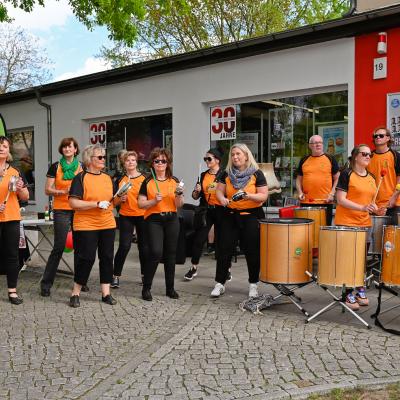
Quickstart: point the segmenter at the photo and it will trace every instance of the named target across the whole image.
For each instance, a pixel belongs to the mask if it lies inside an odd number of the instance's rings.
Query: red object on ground
[[[73,250],[73,240],[72,231],[69,231],[67,235],[65,246],[65,248],[72,250]]]
[[[301,206],[296,205],[292,205],[294,206],[283,207],[279,209],[279,217],[282,218],[294,218],[294,210],[295,208],[299,208]]]

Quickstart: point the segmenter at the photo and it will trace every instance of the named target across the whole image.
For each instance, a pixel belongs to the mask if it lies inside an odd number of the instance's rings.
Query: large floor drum
[[[380,216],[372,215],[372,226],[371,243],[368,252],[371,254],[381,254],[382,250],[383,229],[384,225],[390,225],[392,218],[389,216]]]
[[[312,247],[313,239],[314,221],[307,219],[293,218],[291,219],[272,219],[262,220],[260,224],[260,280],[267,283],[280,284],[300,284],[309,282],[310,278],[306,273],[306,271],[312,272]]]
[[[315,224],[314,225],[314,231],[313,248],[319,248],[319,234],[320,226],[327,226],[326,219],[326,208],[322,207],[301,207],[294,209],[294,214],[296,218],[305,218],[314,220]]]
[[[366,257],[366,242],[368,230],[363,228],[358,228],[334,226],[332,227],[321,227],[320,231],[318,275],[318,283],[322,285],[335,286],[345,286],[350,288],[364,286],[364,280]]]
[[[382,256],[382,267],[380,280],[387,286],[400,286],[400,226],[385,226],[384,228]]]

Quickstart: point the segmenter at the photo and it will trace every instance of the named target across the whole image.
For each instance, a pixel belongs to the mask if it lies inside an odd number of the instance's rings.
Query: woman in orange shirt
[[[96,257],[96,252],[98,252],[102,298],[103,302],[110,305],[116,304],[116,300],[110,295],[110,285],[113,274],[113,262],[115,231],[116,224],[113,212],[113,183],[111,177],[103,172],[106,158],[105,150],[100,144],[87,146],[83,152],[82,159],[85,167],[84,171],[75,176],[72,182],[69,194],[69,203],[71,207],[75,211],[73,220],[74,256],[74,284],[69,305],[75,308],[80,306],[80,294],[82,286],[86,285]],[[115,204],[119,203],[119,199],[115,198]]]
[[[3,135],[0,139],[0,251],[3,267],[4,265],[7,277],[8,295],[9,300],[12,304],[17,305],[24,303],[22,297],[18,296],[16,289],[19,271],[18,254],[19,249],[20,223],[21,218],[20,211],[19,200],[27,201],[29,197],[29,193],[25,183],[19,171],[10,165],[12,158],[10,152],[11,141]]]
[[[184,279],[190,281],[197,276],[197,269],[204,245],[206,243],[210,229],[214,226],[215,238],[215,244],[217,244],[217,222],[219,211],[222,208],[216,196],[217,179],[221,173],[220,165],[223,154],[218,148],[211,148],[205,155],[204,160],[209,168],[201,174],[200,179],[192,193],[192,198],[196,200],[200,199],[200,208],[205,209],[204,221],[200,221],[201,226],[196,228],[196,232],[193,243],[191,260],[192,266],[184,276]]]
[[[139,207],[145,210],[144,216],[145,222],[146,236],[149,246],[149,250],[146,256],[146,266],[144,272],[144,278],[142,294],[142,298],[147,301],[152,301],[151,289],[154,276],[158,265],[162,257],[164,258],[165,281],[166,285],[166,295],[171,298],[177,299],[180,297],[174,288],[176,253],[179,231],[180,227],[177,215],[177,208],[181,207],[184,203],[183,192],[183,187],[179,182],[177,178],[172,175],[172,156],[168,149],[162,148],[156,148],[151,152],[149,164],[154,176],[150,176],[143,182],[139,192],[138,203]]]
[[[111,285],[112,288],[118,288],[120,283],[119,279],[121,275],[124,263],[131,247],[134,229],[136,229],[137,239],[139,254],[141,277],[143,282],[146,249],[147,247],[144,237],[143,227],[144,221],[144,210],[138,207],[138,196],[140,187],[145,178],[143,174],[137,170],[137,153],[134,151],[126,151],[122,157],[122,164],[124,168],[124,173],[116,180],[115,185],[117,190],[126,183],[130,182],[132,186],[128,193],[121,197],[121,203],[119,211],[119,246],[114,259],[114,270],[113,279]]]
[[[237,143],[231,147],[226,171],[219,179],[216,194],[219,201],[225,208],[222,215],[219,230],[220,239],[218,246],[216,279],[216,284],[211,293],[211,297],[218,297],[225,292],[225,283],[236,243],[239,239],[245,255],[249,274],[249,297],[258,297],[257,284],[259,280],[260,262],[260,250],[259,227],[258,219],[264,218],[263,204],[268,198],[268,189],[265,176],[260,170],[249,148],[245,144]]]
[[[367,145],[362,144],[355,147],[351,153],[350,168],[343,170],[340,175],[336,189],[337,193],[337,204],[335,219],[335,225],[342,226],[371,228],[372,222],[370,214],[384,215],[386,209],[379,209],[373,200],[377,189],[374,176],[367,171],[367,167],[371,159],[371,150]],[[359,287],[355,296],[352,289],[347,289],[346,304],[354,310],[358,310],[360,305],[365,306],[369,304],[364,287]]]
[[[50,296],[50,292],[65,246],[67,235],[72,225],[73,211],[68,202],[68,195],[72,180],[83,169],[76,156],[79,154],[79,146],[77,142],[74,138],[70,137],[61,140],[58,150],[61,155],[61,159],[51,165],[47,173],[47,178],[45,188],[46,195],[54,197],[54,245],[46,265],[41,282],[41,296],[45,297]]]

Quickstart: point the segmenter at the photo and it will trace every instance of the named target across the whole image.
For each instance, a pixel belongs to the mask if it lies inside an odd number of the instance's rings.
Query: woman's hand
[[[221,205],[225,207],[229,205],[230,201],[230,200],[225,197],[219,201],[221,202]]]
[[[22,178],[18,178],[17,182],[16,183],[16,191],[18,192],[22,190],[25,186],[23,181]]]
[[[326,203],[330,203],[334,201],[334,195],[335,194],[329,193],[325,201]]]
[[[155,204],[158,204],[161,200],[162,202],[163,196],[160,192],[157,192],[154,201],[155,199]]]
[[[298,199],[301,201],[305,200],[305,194],[301,192],[301,193],[298,194]]]
[[[382,216],[386,215],[387,209],[386,207],[379,207],[375,213],[375,215]]]
[[[111,203],[109,201],[103,200],[105,201],[100,201],[97,203],[97,207],[104,210],[107,210]]]
[[[122,195],[120,198],[120,202],[123,203],[127,201],[127,195],[125,194],[126,195]]]
[[[5,209],[6,205],[3,203],[1,203],[0,206],[0,213],[3,213]]]
[[[364,211],[371,213],[377,213],[375,212],[379,209],[378,208],[375,203],[370,203],[370,204],[363,206],[363,211]]]

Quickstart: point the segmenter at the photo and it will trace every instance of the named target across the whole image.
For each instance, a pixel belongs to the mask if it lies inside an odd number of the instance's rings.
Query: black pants
[[[74,241],[74,282],[80,285],[86,285],[96,257],[96,251],[98,251],[100,276],[100,284],[108,284],[112,282],[113,268],[114,240],[115,238],[115,229],[104,229],[106,230],[84,231],[74,231],[73,235]]]
[[[394,206],[396,207],[388,208],[387,211],[387,216],[389,216],[392,218],[391,223],[393,225],[398,225],[398,219],[397,214],[400,213],[400,207],[398,206]]]
[[[333,213],[333,204],[318,204],[300,203],[301,207],[322,207],[326,209],[326,222],[327,226],[331,226],[332,225]]]
[[[54,242],[53,249],[48,259],[44,273],[41,282],[41,287],[45,289],[50,289],[53,285],[57,270],[64,251],[67,235],[72,226],[73,212],[72,210],[54,210]]]
[[[7,284],[8,288],[17,288],[17,283],[19,271],[19,255],[18,257],[19,249],[20,225],[19,221],[0,222],[0,253],[2,269],[2,273],[5,273],[7,277]]]
[[[146,265],[144,273],[144,289],[150,289],[152,285],[153,279],[159,263],[162,257],[164,260],[165,282],[167,291],[174,289],[175,268],[176,258],[176,252],[180,226],[177,213],[167,215],[155,214],[150,215],[145,221],[146,240],[149,242],[149,250],[146,258]]]
[[[217,246],[217,232],[219,223],[218,216],[221,212],[218,208],[208,208],[206,215],[206,225],[196,230],[193,242],[192,249],[192,254],[191,263],[194,265],[198,265],[203,251],[204,245],[207,241],[209,231],[214,224],[214,240],[216,255],[218,251]]]
[[[219,253],[217,259],[216,282],[225,284],[228,271],[231,265],[231,261],[238,238],[241,244],[241,248],[244,253],[247,263],[249,278],[249,283],[256,283],[259,281],[260,263],[260,245],[259,224],[258,219],[263,218],[263,210],[258,208],[256,212],[249,214],[241,215],[226,208],[224,214],[221,219],[219,233],[220,237],[219,244]]]
[[[134,227],[136,227],[140,265],[141,275],[144,275],[145,262],[145,258],[147,250],[147,242],[144,236],[144,220],[143,216],[127,216],[119,215],[119,246],[114,259],[114,276],[121,276],[123,267],[127,256],[131,247]]]

